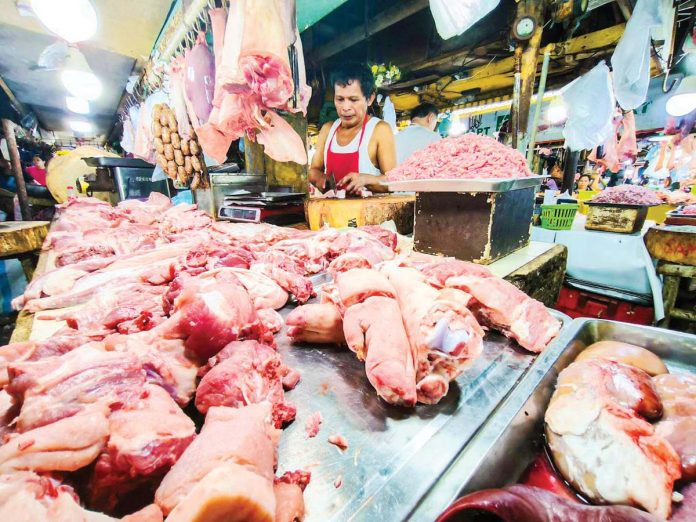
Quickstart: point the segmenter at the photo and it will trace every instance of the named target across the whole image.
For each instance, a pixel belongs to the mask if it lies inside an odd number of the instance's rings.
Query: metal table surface
[[[288,401],[297,405],[297,417],[294,423],[284,430],[279,449],[279,473],[302,468],[312,473],[311,483],[305,492],[307,521],[350,520],[406,520],[418,503],[536,359],[499,334],[490,332],[484,340],[484,354],[451,385],[448,395],[437,405],[420,405],[412,409],[391,406],[379,399],[365,376],[364,365],[346,348],[331,346],[292,345],[283,331],[276,338],[284,362],[302,373],[301,382],[288,395]],[[308,440],[305,431],[305,420],[316,411],[321,412],[324,421],[317,437]],[[344,453],[327,442],[328,436],[342,434],[350,446]],[[566,326],[571,320],[562,314],[553,312]],[[333,484],[338,479],[343,483],[338,488]],[[281,313],[288,315],[289,307]]]

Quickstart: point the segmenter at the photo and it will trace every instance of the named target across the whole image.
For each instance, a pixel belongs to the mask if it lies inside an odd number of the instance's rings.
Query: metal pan
[[[525,178],[503,179],[431,179],[388,182],[382,183],[392,192],[456,192],[460,193],[497,192],[506,192],[512,190],[522,189],[541,185],[543,180],[549,176],[530,176]]]
[[[575,320],[537,360],[514,390],[460,454],[411,515],[414,520],[433,519],[460,496],[483,489],[501,487],[515,483],[523,472],[543,448],[542,436],[544,415],[560,372],[571,363],[584,348],[599,340],[617,340],[645,347],[661,357],[671,372],[696,372],[696,336],[673,331],[618,322],[587,318]]]
[[[93,167],[119,167],[142,168],[154,168],[154,165],[147,162],[141,159],[136,158],[106,157],[91,157],[87,158],[82,158],[87,165]]]
[[[292,346],[283,332],[276,338],[284,363],[301,372],[301,381],[296,389],[288,393],[288,400],[298,407],[296,421],[284,430],[279,449],[279,473],[304,468],[312,473],[312,482],[305,492],[307,521],[382,520],[404,520],[414,509],[489,416],[539,358],[518,349],[515,343],[496,333],[489,333],[484,342],[484,355],[451,385],[449,393],[437,406],[420,405],[414,409],[392,407],[379,399],[365,376],[364,365],[346,348],[303,345]],[[325,421],[317,438],[307,439],[304,426],[307,417],[317,411],[321,412]],[[341,434],[348,440],[349,448],[344,454],[326,441],[331,434]],[[565,326],[570,324],[570,318],[557,312],[552,312]],[[343,484],[337,489],[333,483],[339,477]],[[556,351],[555,342],[546,349]],[[282,314],[290,313],[287,307]]]

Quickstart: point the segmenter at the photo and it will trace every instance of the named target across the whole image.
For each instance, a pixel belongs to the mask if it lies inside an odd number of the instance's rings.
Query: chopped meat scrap
[[[346,451],[349,447],[346,439],[341,435],[335,434],[328,437],[328,442],[334,445],[342,451]]]
[[[305,424],[305,428],[306,434],[308,438],[313,438],[317,435],[320,430],[323,419],[322,413],[318,411],[309,416]]]
[[[334,481],[334,487],[337,489],[341,487],[343,483],[343,477],[342,475],[338,475]]]

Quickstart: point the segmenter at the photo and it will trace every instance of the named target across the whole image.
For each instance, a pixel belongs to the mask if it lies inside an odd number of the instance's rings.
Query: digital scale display
[[[261,213],[261,209],[255,208],[225,207],[219,209],[219,217],[225,219],[231,219],[236,221],[255,222],[260,222]]]

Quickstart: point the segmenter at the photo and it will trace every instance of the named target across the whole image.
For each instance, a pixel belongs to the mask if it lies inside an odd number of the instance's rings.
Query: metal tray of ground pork
[[[406,520],[490,415],[528,371],[545,372],[555,359],[531,355],[498,333],[490,332],[485,337],[483,355],[451,385],[448,395],[437,405],[419,405],[414,409],[391,406],[379,399],[366,377],[363,363],[346,347],[292,344],[283,331],[276,339],[284,362],[301,373],[301,380],[295,389],[288,393],[288,400],[297,406],[297,419],[284,430],[279,449],[279,473],[301,469],[312,472],[311,482],[305,492],[307,521],[386,520]],[[309,439],[305,431],[305,420],[318,410],[323,415],[323,423],[317,437]],[[343,435],[349,448],[343,452],[326,440],[332,435]],[[561,336],[571,320],[560,312],[551,311],[562,323]],[[441,504],[428,514],[431,521],[447,506]],[[553,340],[545,350],[558,354],[559,348]],[[286,316],[292,309],[287,306],[282,315]]]
[[[669,330],[604,320],[583,318],[574,320],[537,359],[534,365],[447,470],[438,482],[421,501],[413,516],[413,520],[422,520],[451,503],[460,496],[484,489],[502,487],[516,483],[526,469],[544,450],[544,416],[560,372],[572,363],[585,348],[598,341],[613,340],[641,346],[658,355],[671,373],[696,373],[696,341],[693,335]]]
[[[406,191],[411,192],[447,192],[468,193],[491,192],[504,192],[537,186],[541,185],[546,176],[535,175],[526,177],[514,178],[449,179],[441,178],[421,179],[398,181],[389,181],[382,183],[392,192]]]

